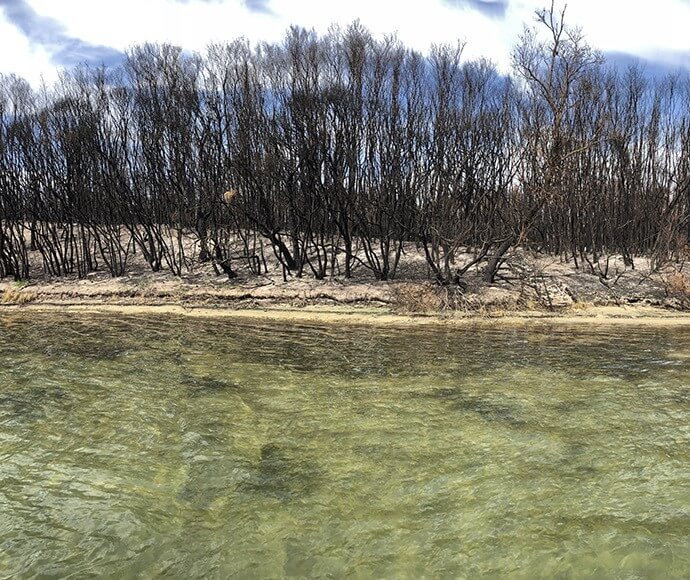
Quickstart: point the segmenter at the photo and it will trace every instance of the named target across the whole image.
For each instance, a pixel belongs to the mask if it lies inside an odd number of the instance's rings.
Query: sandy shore
[[[466,277],[466,289],[440,287],[418,278],[382,282],[360,277],[348,280],[318,280],[277,276],[243,276],[230,281],[207,270],[176,277],[167,272],[150,273],[142,269],[114,279],[102,271],[83,278],[33,279],[25,282],[0,280],[0,312],[99,313],[162,316],[167,315],[315,324],[349,324],[387,326],[551,324],[582,325],[690,326],[689,291],[684,288],[674,296],[669,294],[662,275],[650,276],[641,270],[627,271],[609,289],[597,277],[573,270],[571,266],[552,261],[547,268],[549,275],[541,278],[540,286],[531,286],[521,279],[489,286],[482,283],[479,274]]]
[[[648,258],[636,257],[634,268],[619,256],[610,256],[582,264],[517,248],[512,251],[494,283],[486,283],[480,266],[465,271],[458,283],[445,286],[433,283],[425,256],[420,248],[408,243],[394,280],[379,281],[364,267],[355,267],[349,279],[336,274],[322,279],[286,275],[278,261],[268,255],[261,275],[254,272],[240,259],[234,263],[236,277],[231,279],[215,270],[212,263],[191,259],[187,269],[179,277],[166,270],[152,272],[140,253],[132,255],[124,275],[115,278],[102,268],[79,279],[74,273],[51,278],[41,269],[41,255],[32,255],[33,268],[28,279],[17,282],[7,278],[0,280],[0,313],[13,311],[78,313],[94,312],[140,315],[167,315],[280,321],[288,323],[358,324],[388,326],[532,324],[657,325],[690,326],[690,274],[684,270],[685,262],[656,265]],[[474,255],[469,249],[456,255],[457,266],[471,262]],[[194,239],[187,239],[189,255],[194,256]]]
[[[487,315],[476,315],[464,313],[431,313],[410,315],[398,314],[378,308],[335,306],[308,306],[300,308],[279,305],[268,308],[227,308],[198,305],[156,304],[120,304],[63,302],[5,305],[0,308],[0,313],[59,313],[66,315],[98,313],[120,315],[171,316],[232,319],[239,320],[273,321],[283,323],[326,324],[346,324],[391,327],[415,327],[441,325],[446,326],[547,324],[552,325],[600,325],[659,326],[690,327],[690,313],[667,312],[658,308],[642,306],[603,306],[553,312],[521,311]]]

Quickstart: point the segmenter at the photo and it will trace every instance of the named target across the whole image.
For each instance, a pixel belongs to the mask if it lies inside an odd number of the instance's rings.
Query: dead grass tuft
[[[391,287],[393,309],[399,313],[424,313],[437,312],[441,310],[442,304],[441,300],[432,284],[428,283],[402,283]]]
[[[663,277],[663,282],[664,288],[667,298],[666,303],[667,307],[683,310],[690,309],[690,279],[688,275],[678,270],[674,271]]]
[[[461,288],[456,286],[440,286],[430,283],[409,283],[397,284],[391,288],[393,310],[398,313],[406,314],[419,313],[440,313],[467,309],[468,303]]]
[[[668,295],[676,297],[690,297],[690,280],[687,275],[679,271],[674,271],[664,279],[664,283],[665,289]]]
[[[37,294],[34,292],[24,289],[15,287],[11,287],[5,289],[1,298],[0,299],[0,303],[6,304],[21,305],[29,303],[37,299]]]

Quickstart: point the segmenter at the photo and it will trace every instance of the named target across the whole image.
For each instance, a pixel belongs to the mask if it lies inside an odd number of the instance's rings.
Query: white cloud
[[[32,46],[26,37],[18,29],[0,17],[0,73],[7,74],[15,74],[25,77],[32,85],[37,86],[41,83],[42,77],[49,83],[57,78],[57,72],[50,59],[50,55],[41,47]]]
[[[201,50],[211,41],[226,40],[245,35],[256,40],[281,34],[287,24],[266,14],[249,12],[238,0],[227,2],[201,2],[197,1],[179,2],[168,0],[121,0],[106,2],[95,2],[91,0],[29,0],[29,4],[40,14],[53,18],[65,26],[67,34],[97,45],[104,45],[122,50],[136,43],[151,42],[171,42],[192,50]]]
[[[647,57],[658,51],[690,51],[690,38],[688,31],[690,24],[690,3],[682,0],[655,0],[655,2],[636,2],[628,0],[579,0],[568,4],[568,17],[580,25],[592,45],[605,51],[620,51]]]
[[[483,56],[506,63],[506,52],[511,39],[505,37],[506,24],[498,20],[493,20],[470,8],[453,8],[438,0],[422,2],[402,2],[394,0],[355,0],[327,3],[304,0],[274,0],[270,3],[271,13],[249,12],[239,0],[220,2],[149,0],[120,0],[116,2],[94,2],[90,0],[29,0],[29,4],[39,14],[55,19],[65,26],[67,34],[97,45],[104,45],[122,50],[133,44],[148,41],[171,42],[193,50],[202,50],[209,42],[245,36],[252,40],[280,40],[289,24],[297,24],[323,33],[334,23],[346,25],[358,18],[377,36],[397,32],[400,39],[410,46],[425,51],[434,43],[453,42],[459,39],[468,41],[467,52],[468,56]]]
[[[192,50],[202,50],[210,41],[222,41],[245,35],[251,40],[279,40],[288,26],[293,23],[323,32],[333,23],[345,25],[358,18],[377,35],[389,34],[397,31],[399,38],[409,46],[426,51],[432,43],[467,41],[465,56],[472,58],[482,56],[492,59],[504,70],[508,69],[510,49],[518,37],[525,22],[533,23],[534,10],[547,4],[549,0],[510,0],[505,18],[490,18],[468,7],[452,7],[441,0],[339,0],[327,2],[316,0],[270,0],[270,13],[249,11],[241,0],[208,1],[134,0],[26,0],[38,15],[54,19],[65,27],[66,34],[95,45],[101,45],[123,50],[133,44],[149,41],[174,43]],[[656,0],[655,5],[627,0],[569,0],[568,5],[568,22],[581,26],[591,44],[605,51],[616,51],[663,60],[674,54],[690,50],[690,3],[683,0]],[[49,55],[39,48],[32,48],[19,32],[0,17],[0,71],[13,70],[34,78],[50,70]]]

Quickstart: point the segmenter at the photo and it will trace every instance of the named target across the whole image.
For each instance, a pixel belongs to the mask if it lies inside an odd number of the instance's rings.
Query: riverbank
[[[583,305],[555,310],[469,311],[456,311],[413,313],[402,313],[380,303],[346,304],[308,304],[300,306],[288,303],[273,302],[265,305],[227,304],[185,301],[178,303],[159,297],[154,299],[137,296],[112,298],[90,295],[44,296],[22,304],[6,302],[0,306],[0,313],[59,313],[65,315],[94,314],[165,316],[175,316],[303,324],[340,324],[394,327],[493,325],[518,325],[523,324],[659,326],[690,327],[690,313],[667,310],[658,307],[642,305],[608,306]]]
[[[61,304],[54,303],[17,306],[5,306],[0,312],[60,312],[64,314],[87,314],[92,313],[159,316],[179,316],[203,318],[216,318],[310,324],[339,324],[398,327],[449,325],[506,325],[529,324],[658,326],[690,327],[690,314],[664,312],[652,307],[592,307],[582,311],[553,313],[522,311],[507,314],[480,316],[476,315],[451,315],[443,314],[406,315],[354,308],[330,309],[322,307],[307,307],[300,309],[281,308],[275,307],[263,309],[233,309],[196,306],[162,305]]]
[[[287,277],[275,266],[268,275],[255,276],[240,269],[236,279],[216,275],[209,264],[197,264],[193,270],[177,277],[167,272],[151,272],[136,263],[128,275],[113,279],[104,272],[95,272],[82,279],[66,277],[55,279],[36,276],[26,282],[0,281],[0,310],[47,310],[71,312],[99,312],[245,318],[300,322],[399,325],[542,322],[572,324],[627,324],[690,325],[690,282],[681,264],[671,264],[665,269],[653,269],[647,261],[639,259],[633,270],[614,257],[590,272],[553,258],[529,255],[518,251],[512,254],[500,280],[490,285],[483,282],[480,270],[465,273],[458,285],[442,286],[429,282],[422,256],[409,253],[402,268],[400,281],[375,281],[361,269],[352,279],[334,278],[323,280]]]

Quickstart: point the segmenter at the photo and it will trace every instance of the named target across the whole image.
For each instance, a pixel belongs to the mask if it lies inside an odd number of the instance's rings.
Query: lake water
[[[56,315],[0,312],[0,578],[84,576],[214,578],[241,577],[552,577],[666,578],[690,576],[690,329],[582,328],[427,328],[418,330],[243,324],[229,320],[81,315],[60,319]]]

